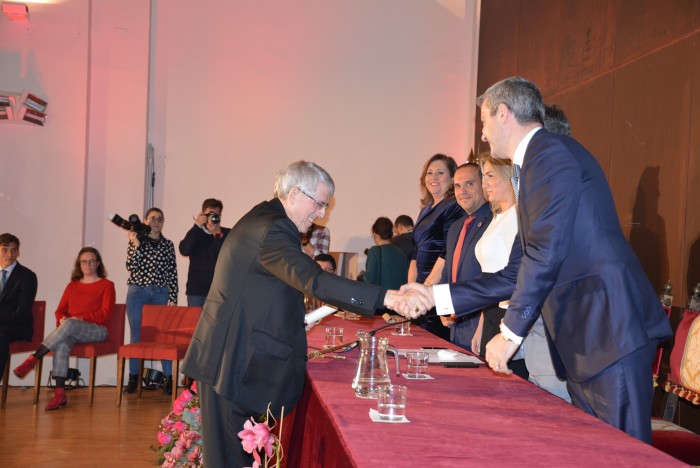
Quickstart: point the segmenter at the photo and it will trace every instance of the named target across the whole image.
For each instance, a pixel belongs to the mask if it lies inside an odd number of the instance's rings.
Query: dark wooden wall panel
[[[692,81],[692,64],[687,59],[693,51],[692,40],[687,39],[633,62],[614,73],[613,111],[611,125],[611,160],[609,178],[623,229],[656,289],[660,290],[668,279],[680,287],[682,274],[680,261],[670,270],[668,258],[678,259],[682,257],[683,224],[686,206],[685,195]]]
[[[559,89],[564,89],[593,78],[612,68],[614,64],[615,38],[616,29],[615,24],[619,9],[619,3],[605,0],[592,0],[584,2],[577,0],[566,0],[559,12],[559,22],[562,26],[559,41],[550,45],[559,53],[559,66],[558,81]]]
[[[520,30],[518,41],[519,47],[517,74],[538,84],[543,95],[551,94],[557,90],[557,79],[559,67],[559,54],[557,53],[559,41],[559,31],[561,25],[559,11],[562,3],[557,0],[530,0],[522,3],[521,11]]]
[[[623,0],[621,4],[620,13],[618,17],[615,62],[617,66],[656,50],[660,46],[670,43],[692,32],[698,26],[696,21],[698,4],[698,0]]]
[[[608,174],[610,165],[611,125],[612,113],[613,75],[607,73],[578,87],[546,99],[546,104],[558,104],[565,112],[572,128],[572,136],[580,142],[594,155],[604,171]]]

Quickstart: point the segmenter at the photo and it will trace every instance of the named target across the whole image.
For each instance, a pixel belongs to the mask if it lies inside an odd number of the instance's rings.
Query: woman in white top
[[[475,255],[481,267],[483,273],[495,273],[503,269],[508,263],[511,250],[518,228],[515,194],[511,183],[512,169],[510,160],[504,159],[497,159],[487,156],[481,159],[480,164],[483,176],[482,183],[486,198],[489,202],[495,216],[475,246]],[[505,314],[509,301],[503,301],[484,309],[479,320],[479,324],[472,342],[472,349],[483,356],[488,342],[500,332],[499,327],[501,321]],[[511,360],[510,365],[515,374],[527,379],[527,370],[521,358],[520,360]]]

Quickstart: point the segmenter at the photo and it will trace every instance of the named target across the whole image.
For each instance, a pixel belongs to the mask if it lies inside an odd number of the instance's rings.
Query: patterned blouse
[[[173,242],[161,236],[158,240],[147,238],[136,248],[131,241],[128,246],[126,267],[131,274],[127,281],[128,285],[150,286],[169,287],[169,300],[177,305],[178,291],[178,284],[176,258]]]

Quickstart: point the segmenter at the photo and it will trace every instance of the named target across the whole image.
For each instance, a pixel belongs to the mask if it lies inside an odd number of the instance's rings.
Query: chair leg
[[[94,397],[94,392],[96,368],[96,357],[90,357],[90,371],[89,390],[90,406],[92,406]]]
[[[8,358],[5,368],[3,371],[2,382],[3,380],[2,387],[2,397],[1,406],[5,408],[7,397],[8,387],[9,371],[11,360],[11,354]]]
[[[35,375],[34,394],[34,398],[33,402],[37,406],[39,397],[41,385],[41,381],[43,365],[43,357],[39,359],[35,368]]]
[[[143,381],[144,359],[139,359],[139,365],[138,382],[137,389],[138,387],[137,393],[138,399],[141,399],[142,395]]]
[[[172,360],[173,365],[172,391],[171,400],[173,404],[177,396],[178,381],[179,373],[179,360]]]
[[[117,400],[117,407],[121,406],[122,399],[123,383],[123,377],[125,361],[125,358],[117,357],[117,393],[118,391]]]

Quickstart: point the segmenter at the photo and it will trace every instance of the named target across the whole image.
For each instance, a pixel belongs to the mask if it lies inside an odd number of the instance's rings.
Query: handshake
[[[411,283],[403,285],[399,290],[388,290],[385,297],[384,306],[394,311],[407,318],[414,319],[422,315],[435,306],[434,298],[432,288],[426,286],[418,283]]]

